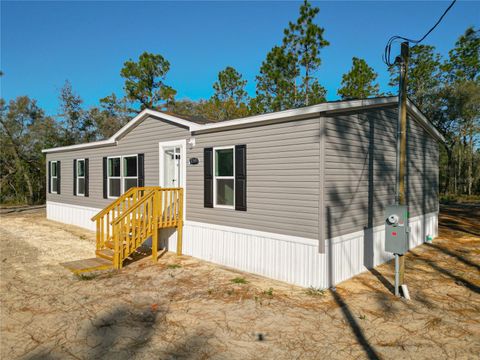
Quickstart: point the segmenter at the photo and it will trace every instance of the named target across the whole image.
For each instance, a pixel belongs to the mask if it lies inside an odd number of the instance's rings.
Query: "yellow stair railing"
[[[183,217],[183,188],[136,187],[129,190],[93,217],[91,221],[96,221],[96,252],[97,256],[113,261],[113,267],[118,269],[122,267],[124,260],[130,256],[150,236],[152,240],[152,257],[155,262],[158,256],[158,231],[162,228],[177,228],[177,254],[181,255],[182,249]]]

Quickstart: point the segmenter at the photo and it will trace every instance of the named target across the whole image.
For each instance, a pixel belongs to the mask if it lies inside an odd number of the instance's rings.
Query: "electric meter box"
[[[385,251],[396,254],[402,255],[408,251],[408,234],[409,230],[408,219],[408,207],[405,205],[390,205],[386,207],[385,214]]]

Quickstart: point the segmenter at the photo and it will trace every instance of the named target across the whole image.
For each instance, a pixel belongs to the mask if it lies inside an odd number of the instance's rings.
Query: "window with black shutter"
[[[247,188],[246,187],[246,145],[209,148],[204,148],[204,207],[211,207],[233,209],[241,211],[246,211]]]

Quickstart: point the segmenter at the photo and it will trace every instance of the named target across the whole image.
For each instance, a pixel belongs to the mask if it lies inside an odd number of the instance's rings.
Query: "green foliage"
[[[427,116],[432,114],[436,93],[440,84],[440,55],[435,52],[434,46],[424,45],[417,45],[410,50],[410,55],[408,65],[408,86],[407,93],[410,99],[425,112]],[[398,67],[394,65],[390,70],[391,79],[389,85],[392,86],[398,86],[399,79],[398,74]]]
[[[264,290],[263,293],[265,295],[269,297],[273,297],[273,288],[269,288],[268,290]]]
[[[89,281],[94,279],[97,278],[98,274],[94,273],[90,273],[86,274],[80,274],[76,275],[77,279],[83,281]]]
[[[3,99],[0,100],[0,141],[1,149],[0,166],[1,170],[0,185],[0,203],[26,203],[33,204],[43,202],[45,194],[45,160],[41,150],[58,144],[64,135],[56,122],[50,117],[45,116],[44,111],[38,107],[35,101],[23,96],[11,101],[7,105]]]
[[[248,282],[245,278],[241,277],[237,277],[233,279],[231,279],[232,284],[233,283],[238,284],[247,284]]]
[[[181,265],[179,264],[169,264],[166,266],[170,269],[176,269],[181,268]]]
[[[114,93],[104,98],[100,99],[100,108],[96,107],[89,109],[86,115],[90,120],[96,130],[96,137],[98,140],[108,138],[114,134],[130,120],[135,113],[129,106],[128,100],[125,97],[120,99]]]
[[[229,66],[218,73],[218,80],[213,84],[214,94],[210,100],[202,104],[199,108],[200,111],[204,117],[214,120],[225,120],[235,118],[243,117],[249,114],[248,106],[246,105],[248,102],[248,96],[245,87],[247,82],[237,70]]]
[[[247,93],[245,89],[247,82],[237,70],[232,67],[228,66],[223,70],[218,73],[218,80],[213,84],[213,88],[215,92],[213,96],[214,99],[221,101],[233,100],[238,107],[241,103],[246,103],[248,99]]]
[[[320,84],[315,75],[321,64],[320,49],[330,44],[323,37],[324,29],[315,24],[314,20],[319,12],[319,8],[314,8],[306,1],[300,6],[300,14],[296,22],[290,22],[288,26],[284,31],[282,46],[275,46],[268,54],[260,69],[260,73],[257,77],[257,98],[250,103],[253,113],[259,113],[282,110],[310,105],[325,101],[326,90]]]
[[[290,108],[295,106],[296,89],[295,80],[298,75],[298,70],[296,60],[293,54],[286,52],[284,47],[275,46],[267,55],[266,60],[261,64],[260,73],[256,78],[257,82],[257,94],[256,99],[252,100],[250,105],[255,113],[259,113],[279,111]]]
[[[130,100],[134,101],[140,104],[140,108],[161,109],[165,108],[168,103],[172,102],[176,94],[176,90],[165,84],[165,79],[170,67],[170,63],[162,56],[144,52],[140,56],[137,62],[132,60],[126,61],[121,71],[121,75],[125,80],[125,84],[124,88],[127,96]]]
[[[480,121],[480,100],[479,96],[480,88],[479,74],[480,58],[480,32],[474,28],[470,27],[458,39],[453,49],[449,51],[448,59],[443,61],[433,46],[423,45],[418,45],[411,48],[408,69],[408,96],[426,115],[443,134],[446,140],[445,148],[441,148],[440,155],[440,189],[442,193],[455,194],[465,193],[472,194],[480,187],[480,157],[478,153]],[[390,69],[391,78],[390,85],[395,86],[398,82],[398,67]]]
[[[338,93],[342,99],[361,99],[379,95],[379,85],[375,81],[378,75],[374,71],[366,62],[364,59],[353,57],[352,60],[352,67],[350,71],[342,76],[342,86],[338,91]]]
[[[95,130],[92,122],[90,118],[86,116],[86,112],[82,108],[83,101],[73,90],[71,83],[67,80],[62,88],[61,88],[59,97],[61,114],[59,116],[61,117],[63,124],[64,136],[62,137],[63,145],[70,145],[78,143],[87,142],[95,140]]]
[[[326,293],[324,289],[312,287],[309,287],[306,291],[305,293],[310,296],[324,296]]]
[[[473,27],[469,27],[462,36],[459,37],[453,49],[449,51],[449,60],[444,65],[444,70],[447,74],[447,79],[452,82],[459,81],[472,81],[479,80],[480,68],[480,30]]]
[[[300,85],[296,95],[296,107],[312,105],[320,100],[324,101],[326,91],[318,82],[314,75],[321,65],[320,50],[330,43],[323,38],[324,29],[314,23],[315,18],[319,12],[319,8],[310,6],[312,5],[306,0],[300,8],[300,14],[296,22],[290,22],[287,29],[284,30],[284,34],[283,45],[288,53],[293,55],[296,61],[300,76],[299,81]]]

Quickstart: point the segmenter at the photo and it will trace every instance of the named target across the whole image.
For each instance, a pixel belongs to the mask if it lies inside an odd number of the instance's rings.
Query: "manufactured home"
[[[117,267],[133,249],[148,238],[156,246],[241,270],[299,285],[326,288],[391,259],[392,255],[384,251],[384,208],[394,202],[398,100],[396,96],[359,100],[328,102],[303,108],[219,122],[199,121],[152,110],[144,110],[109,139],[90,143],[47,149],[47,218],[97,231],[97,255],[108,249]],[[408,242],[411,249],[437,234],[439,143],[445,139],[412,102],[408,101],[407,190],[411,231]],[[138,239],[126,245],[126,237]]]

